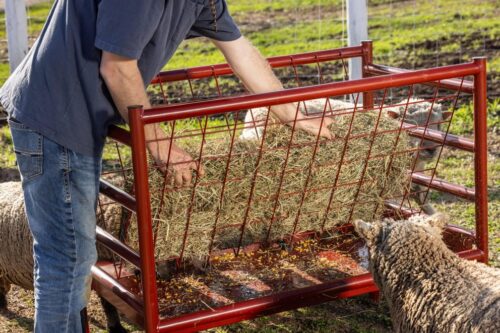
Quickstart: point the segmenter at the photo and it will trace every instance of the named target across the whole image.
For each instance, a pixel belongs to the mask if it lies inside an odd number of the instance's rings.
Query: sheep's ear
[[[433,227],[438,228],[436,229],[442,230],[447,223],[448,221],[448,217],[444,214],[440,213],[436,213],[427,218],[426,222]]]
[[[397,112],[393,110],[387,110],[387,113],[389,117],[395,119],[399,118],[400,114]]]
[[[444,111],[443,113],[442,111],[442,116],[443,120],[446,120],[450,118],[453,114],[453,112],[451,111]]]
[[[354,228],[357,233],[363,238],[368,241],[372,240],[375,236],[375,229],[376,229],[373,224],[365,222],[361,220],[355,220],[353,223]]]

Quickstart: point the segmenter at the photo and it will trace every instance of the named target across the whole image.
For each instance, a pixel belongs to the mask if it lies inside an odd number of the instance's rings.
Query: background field
[[[374,42],[375,62],[407,68],[423,68],[467,61],[474,56],[483,55],[488,57],[489,108],[488,112],[489,176],[490,259],[493,265],[500,267],[500,165],[498,161],[500,154],[500,89],[499,85],[500,61],[500,8],[497,0],[483,1],[476,0],[454,1],[450,0],[414,1],[373,0],[369,2],[369,36]],[[345,46],[347,34],[345,27],[345,9],[342,0],[227,0],[230,9],[242,32],[267,56],[280,55]],[[385,303],[375,303],[365,296],[357,299],[333,301],[324,305],[287,312],[214,330],[214,332],[390,332],[390,321]],[[33,303],[32,293],[14,288],[9,297],[10,310],[0,312],[0,332],[29,332],[32,327]],[[223,58],[208,41],[200,39],[184,42],[166,68],[171,69],[223,62]],[[442,158],[438,177],[470,186],[473,182],[472,165],[473,161],[470,155],[457,151],[449,150]],[[433,191],[431,198],[439,210],[448,212],[455,223],[472,227],[474,220],[474,210],[471,204]],[[10,147],[10,137],[6,126],[0,129],[0,168],[15,168],[15,159]],[[45,2],[30,7],[29,13],[30,19],[29,30],[33,38],[42,27],[51,2]],[[472,113],[470,108],[461,108],[455,116],[453,132],[468,136],[472,135]],[[105,321],[94,296],[89,308],[92,318],[92,332],[104,330]],[[0,83],[8,76],[6,43],[0,41]],[[3,12],[0,16],[0,39],[5,39]]]

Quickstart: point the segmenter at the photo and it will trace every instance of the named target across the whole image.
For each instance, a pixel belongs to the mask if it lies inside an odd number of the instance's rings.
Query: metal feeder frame
[[[118,127],[110,128],[109,137],[132,148],[132,152],[135,192],[135,197],[102,180],[101,192],[137,215],[140,249],[138,253],[101,228],[97,230],[97,241],[142,272],[140,285],[130,276],[118,277],[111,262],[99,262],[93,269],[93,288],[115,306],[129,319],[142,327],[148,332],[193,332],[283,311],[330,301],[335,298],[345,298],[379,291],[368,273],[243,301],[209,310],[192,313],[175,318],[160,318],[159,311],[148,175],[144,125],[188,118],[218,114],[239,110],[333,96],[363,93],[363,109],[373,108],[375,90],[422,84],[473,95],[474,109],[474,140],[422,127],[404,128],[411,136],[469,152],[474,155],[475,188],[470,188],[416,172],[412,172],[412,181],[423,186],[475,202],[475,231],[471,232],[456,226],[448,226],[444,236],[450,247],[462,257],[487,263],[488,256],[487,177],[487,115],[486,62],[485,58],[475,58],[469,63],[419,70],[406,70],[373,64],[372,41],[365,41],[359,46],[270,58],[269,62],[272,67],[296,66],[358,57],[362,59],[363,79],[301,87],[270,93],[213,99],[199,102],[164,105],[145,110],[139,106],[129,107],[130,132]],[[227,75],[232,73],[231,68],[225,64],[159,73],[153,83],[169,82]],[[406,216],[413,214],[413,210],[387,202],[387,207]],[[142,289],[142,297],[132,291]],[[464,80],[468,76],[473,76],[473,81]]]

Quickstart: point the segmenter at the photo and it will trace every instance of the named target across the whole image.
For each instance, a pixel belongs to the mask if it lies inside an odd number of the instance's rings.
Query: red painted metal
[[[158,302],[158,298],[156,282],[156,271],[154,259],[153,238],[152,234],[151,215],[149,187],[148,183],[147,156],[145,142],[145,128],[142,120],[143,114],[143,110],[142,106],[131,106],[129,109],[129,117],[132,141],[132,154],[134,170],[135,190],[137,197],[142,199],[137,204],[137,218],[139,222],[139,237],[140,247],[142,287],[145,323],[145,328],[147,332],[157,332],[159,317]]]
[[[487,163],[487,87],[486,64],[486,58],[474,58],[473,63],[479,67],[479,71],[474,75],[474,127],[475,149],[475,157],[474,162],[475,170],[476,220],[477,247],[485,253],[484,262],[487,263],[488,259],[488,220]]]
[[[361,45],[363,50],[362,61],[362,74],[363,78],[367,78],[370,74],[368,70],[368,66],[373,63],[373,46],[372,41],[362,41]],[[373,91],[368,91],[363,93],[363,108],[366,110],[372,109],[374,105],[374,98]]]
[[[122,128],[115,125],[111,125],[108,130],[108,136],[113,139],[119,142],[128,146],[131,146],[131,139],[130,132]]]
[[[402,123],[403,128],[407,131],[409,135],[431,141],[448,146],[471,152],[474,152],[474,141],[466,138],[461,137],[451,134],[446,134],[440,131],[434,130],[428,128],[424,129],[420,127],[416,127],[413,125]]]
[[[98,226],[96,228],[96,240],[117,255],[122,258],[134,265],[135,267],[140,268],[140,257],[138,253],[122,242],[117,239],[112,235],[105,230]]]
[[[446,192],[465,199],[471,201],[475,201],[475,190],[464,186],[458,185],[439,179],[430,177],[418,172],[412,172],[412,182],[418,184],[438,190],[442,192]]]
[[[325,96],[338,96],[347,95],[361,91],[367,91],[385,89],[426,82],[443,80],[448,78],[479,74],[480,66],[476,63],[468,63],[414,71],[405,73],[388,75],[363,79],[290,89],[286,90],[255,95],[249,95],[175,105],[161,106],[144,112],[143,120],[144,124],[148,124],[190,118],[207,116],[244,109],[257,108],[264,105],[269,106],[321,98]]]
[[[353,46],[355,47],[350,47],[321,51],[285,56],[280,56],[268,58],[268,61],[272,68],[277,68],[294,65],[308,64],[316,62],[322,62],[362,56],[363,50],[361,46]],[[159,73],[156,78],[152,80],[151,84],[155,84],[165,82],[172,82],[184,80],[189,80],[209,77],[213,75],[218,76],[232,74],[232,70],[228,64],[217,64],[219,65],[197,67],[179,70],[175,70]]]
[[[276,294],[269,296],[238,303],[208,311],[199,312],[195,314],[183,316],[180,318],[161,321],[159,328],[160,332],[194,332],[212,327],[217,326],[221,323],[225,325],[253,318],[257,316],[266,315],[296,308],[299,306],[308,306],[325,302],[337,298],[344,298],[351,297],[370,292],[379,290],[374,284],[370,274],[365,274],[360,276],[325,283],[309,287]]]
[[[474,92],[474,83],[470,81],[464,81],[457,79],[446,79],[439,82],[439,86],[451,90],[456,90],[471,94]],[[394,74],[409,73],[414,71],[410,70],[370,63],[367,67],[365,72],[369,75],[377,75]],[[438,83],[436,82],[426,82],[422,84],[436,86]],[[459,77],[462,75],[458,75],[455,77]]]
[[[217,76],[232,74],[228,65],[205,66],[192,69],[161,73],[152,84],[187,80],[192,98],[196,96],[193,81],[202,78],[214,78],[218,98],[199,102],[165,105],[147,111],[138,106],[129,108],[131,134],[119,127],[110,128],[110,136],[119,142],[132,147],[135,187],[133,196],[106,182],[101,182],[101,192],[137,214],[140,249],[140,255],[105,231],[98,229],[98,240],[118,255],[140,269],[140,275],[136,277],[127,272],[118,274],[103,263],[93,269],[95,289],[149,332],[192,332],[303,306],[321,303],[332,299],[376,292],[376,287],[368,274],[339,279],[305,288],[291,290],[240,302],[206,311],[202,311],[167,319],[160,319],[156,275],[155,249],[156,233],[152,225],[144,128],[147,124],[170,122],[172,135],[169,139],[172,145],[177,120],[192,118],[200,123],[200,131],[184,132],[183,138],[197,137],[201,138],[200,160],[207,130],[206,122],[211,115],[223,115],[227,123],[219,128],[211,128],[212,133],[230,133],[231,144],[225,166],[230,165],[237,124],[230,124],[228,113],[252,108],[264,107],[298,101],[297,111],[304,100],[337,96],[354,96],[355,106],[352,110],[342,110],[343,115],[351,116],[350,127],[356,114],[370,109],[382,116],[388,89],[403,87],[408,90],[405,115],[416,84],[435,86],[430,102],[454,100],[454,109],[460,93],[474,92],[474,141],[434,129],[428,118],[424,126],[402,124],[396,132],[405,132],[416,138],[435,143],[437,147],[447,146],[473,152],[475,156],[475,188],[472,189],[435,178],[436,165],[426,170],[412,170],[411,177],[413,183],[423,185],[426,196],[430,188],[474,201],[476,206],[476,233],[471,233],[450,225],[443,234],[448,246],[465,258],[487,262],[488,255],[487,244],[486,111],[486,64],[484,59],[476,59],[471,63],[413,71],[408,71],[372,64],[373,59],[371,42],[364,42],[358,47],[271,58],[272,67],[291,67],[298,82],[297,64],[317,64],[320,82],[325,82],[319,62],[335,60],[343,60],[350,57],[361,57],[363,61],[363,79],[302,87],[264,94],[223,97]],[[387,216],[409,216],[421,212],[410,204],[407,191],[404,196],[386,202]],[[326,187],[333,197],[338,186],[361,186],[370,182],[363,177],[369,160],[385,156],[371,156],[371,147],[378,133],[376,128],[366,135],[371,139],[361,179],[349,184],[337,184],[337,180],[332,179],[333,185]],[[242,245],[247,219],[233,227],[241,229],[240,246],[232,250],[236,253],[248,251]],[[190,211],[188,211],[182,249],[189,243],[188,234]],[[193,203],[195,189],[206,184],[196,178],[190,197]],[[317,136],[309,145],[314,152],[323,139]],[[254,151],[257,168],[249,178],[256,177],[261,151]],[[438,96],[438,92],[445,89],[456,91],[454,96]],[[400,153],[411,153],[418,157],[423,147],[417,147]],[[280,195],[298,194],[278,192],[274,197],[265,199],[277,203]],[[211,251],[217,227],[217,211],[210,246]],[[346,138],[336,138],[339,142],[355,138],[349,129]],[[325,117],[326,111],[333,115],[328,101],[320,117]],[[302,201],[308,188],[309,178],[306,174]],[[375,106],[375,92],[384,93]],[[342,153],[341,166],[347,166],[353,161],[346,161]],[[246,216],[253,199],[250,194],[246,208]],[[221,197],[222,202],[228,171],[227,167]],[[361,200],[350,205],[352,215],[355,204],[367,204]],[[267,241],[275,217],[273,212],[269,227]],[[294,225],[294,232],[301,214],[299,208]],[[466,76],[474,76],[474,82],[464,81]],[[361,93],[363,97],[363,107],[357,103]],[[270,176],[284,178],[283,171]],[[268,124],[267,118],[263,125],[265,137]],[[300,238],[292,232],[289,241]],[[160,85],[163,98],[167,101],[164,89]],[[385,74],[377,77],[364,77],[375,74]],[[352,231],[352,227],[346,226],[346,232]],[[330,207],[331,199],[325,214]]]
[[[137,204],[135,198],[126,192],[103,179],[100,179],[100,193],[101,193],[108,197],[116,202],[120,203],[125,208],[132,212],[136,212],[137,208],[136,206]]]
[[[336,299],[352,297],[378,291],[369,273],[359,276],[341,279],[313,286],[275,294],[247,301],[237,303],[207,311],[203,311],[171,319],[164,319],[159,322],[159,332],[195,332],[217,326],[226,325],[249,319],[293,309],[299,307],[315,305]],[[141,325],[142,309],[137,302],[137,298],[131,293],[124,290],[120,283],[123,279],[118,281],[100,269],[99,276],[93,283],[105,283],[104,289],[109,290],[116,287],[122,291],[118,295],[121,300],[119,310],[133,320],[137,324]],[[485,254],[478,249],[461,250],[458,255],[469,260],[483,260]],[[451,226],[447,230],[456,233],[463,233],[466,238],[471,236],[462,229]],[[114,302],[107,298],[110,302],[117,303],[115,298]]]
[[[118,281],[114,275],[114,270],[108,268],[115,265],[113,263],[103,262],[99,262],[91,269],[93,279],[92,283],[92,287],[99,295],[103,297],[115,306],[122,313],[126,315],[128,319],[139,325],[144,326],[144,309],[142,300],[127,287],[135,287],[136,282],[130,279],[130,273],[127,277],[123,277]]]

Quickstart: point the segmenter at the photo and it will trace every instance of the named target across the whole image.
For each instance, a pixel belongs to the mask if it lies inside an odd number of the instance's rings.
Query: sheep
[[[443,110],[443,106],[438,103],[431,103],[414,98],[409,98],[394,104],[394,106],[384,106],[383,110],[385,111],[388,117],[401,120],[407,123],[422,126],[429,124],[428,128],[434,130],[440,130],[440,123],[448,119],[452,114],[452,112]],[[255,140],[261,137],[267,113],[268,108],[256,108],[248,111],[245,116],[245,126],[240,136],[240,140]],[[324,98],[306,101],[301,104],[301,110],[307,110],[307,113],[312,114],[320,112],[324,110],[328,111],[353,110],[355,106],[353,103],[343,101],[335,99],[326,99]],[[415,164],[413,169],[417,172],[425,170],[425,164],[435,158],[440,153],[440,147],[436,147],[436,143],[425,140],[421,140],[417,138],[412,138],[411,141],[412,146],[420,146],[419,152],[415,154]],[[412,184],[412,197],[416,200],[422,211],[428,215],[433,215],[435,211],[431,204],[426,201],[427,193],[422,185]]]
[[[388,303],[395,332],[472,333],[500,332],[500,270],[490,267],[481,263],[466,260],[459,257],[448,248],[443,241],[441,233],[447,219],[444,215],[438,213],[430,217],[416,216],[407,220],[395,221],[388,219],[371,223],[358,220],[353,223],[355,230],[366,242],[369,252],[369,268],[375,282],[382,292]]]
[[[244,122],[245,126],[240,135],[240,140],[256,140],[260,138],[262,134],[268,109],[267,107],[261,107],[248,110],[245,116]],[[301,102],[300,106],[300,110],[308,114],[312,114],[321,112],[325,109],[328,113],[331,110],[349,110],[354,108],[354,104],[334,99],[317,99]]]
[[[410,124],[421,126],[428,124],[427,128],[433,130],[441,130],[441,123],[451,117],[452,111],[443,111],[442,105],[438,103],[432,103],[419,100],[415,98],[410,98],[407,100],[403,100],[395,106],[386,109],[388,116],[394,119],[398,119]],[[436,146],[435,142],[412,137],[411,142],[412,146],[420,146],[420,150],[416,154],[413,170],[417,172],[422,171],[426,169],[425,164],[430,161],[436,158],[439,154],[441,150],[441,146]],[[411,192],[413,193],[412,197],[416,200],[422,211],[428,215],[432,215],[436,212],[430,203],[426,202],[427,193],[422,185],[412,184]]]
[[[21,182],[8,182],[0,183],[0,243],[2,247],[0,251],[0,308],[6,308],[7,304],[6,295],[10,289],[10,285],[14,284],[28,290],[33,290],[33,270],[32,237],[25,214],[23,194]],[[119,224],[122,217],[122,208],[116,204],[105,204],[102,210],[102,218],[97,219],[98,224],[107,229],[106,225],[110,227]],[[121,333],[126,331],[121,325],[117,311],[112,305],[101,297],[101,303],[104,309],[107,320],[108,332],[114,332]],[[98,245],[99,260],[112,260],[111,253]]]

